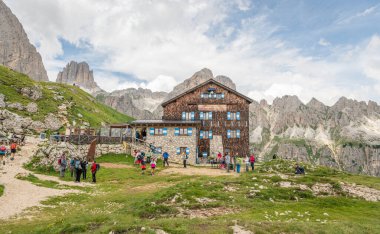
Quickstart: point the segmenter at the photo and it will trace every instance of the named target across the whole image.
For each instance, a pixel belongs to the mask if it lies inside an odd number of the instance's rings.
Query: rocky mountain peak
[[[305,105],[308,106],[310,108],[317,109],[315,110],[323,111],[327,109],[328,107],[324,104],[315,98],[314,97]]]
[[[236,86],[232,80],[228,77],[220,75],[214,78],[213,74],[211,70],[207,68],[203,68],[203,69],[195,73],[189,78],[185,80],[181,83],[178,85],[174,87],[173,91],[168,94],[167,100],[176,96],[196,86],[205,82],[210,79],[214,79],[219,82],[228,87],[235,90]]]
[[[0,64],[27,75],[31,78],[37,81],[48,81],[48,77],[40,55],[35,48],[30,42],[21,24],[17,18],[5,4],[2,0],[0,2]]]
[[[281,110],[285,112],[296,111],[297,108],[303,104],[297,96],[293,95],[286,95],[284,96],[278,99],[278,97],[274,99],[272,106],[275,110]]]
[[[57,77],[56,82],[61,83],[71,84],[75,84],[88,91],[92,93],[99,91],[100,89],[97,84],[94,80],[93,72],[90,68],[88,64],[86,62],[82,62],[78,63],[74,61],[69,62],[63,70],[63,71],[59,72],[58,76]]]

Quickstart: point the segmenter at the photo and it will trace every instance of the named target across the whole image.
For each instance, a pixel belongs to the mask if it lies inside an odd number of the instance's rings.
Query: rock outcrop
[[[152,92],[151,90],[139,88],[139,89],[130,88],[128,89],[115,91],[111,93],[98,93],[96,97],[100,101],[113,108],[121,112],[138,119],[160,119],[162,115],[162,110],[160,107],[160,105],[167,96],[167,93],[163,92]]]
[[[64,83],[73,85],[73,84],[77,85],[87,91],[91,93],[102,91],[94,80],[93,70],[90,70],[89,66],[86,62],[82,62],[78,63],[74,61],[69,62],[63,70],[63,71],[59,72],[58,76],[57,77],[56,82],[60,83]]]
[[[40,55],[35,48],[30,42],[21,24],[17,18],[5,4],[2,0],[0,3],[0,64],[27,75],[37,81],[48,81],[48,77]]]
[[[378,104],[374,102],[360,102],[342,97],[331,107],[325,105],[314,98],[305,105],[295,96],[285,96],[274,100],[273,105],[268,105],[264,100],[260,103],[255,102],[250,105],[250,125],[252,149],[259,156],[259,160],[269,160],[274,156],[301,161],[338,168],[346,171],[376,176],[380,176],[380,110]]]

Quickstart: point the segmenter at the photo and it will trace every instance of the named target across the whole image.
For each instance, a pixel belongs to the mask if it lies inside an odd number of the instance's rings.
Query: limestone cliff
[[[69,62],[63,70],[63,71],[59,72],[59,73],[57,77],[56,82],[60,83],[73,84],[77,85],[89,92],[92,93],[96,92],[101,91],[94,79],[93,71],[91,70],[90,70],[89,66],[86,62],[82,62],[78,63],[74,61]]]
[[[40,55],[35,48],[30,42],[21,24],[17,18],[5,4],[2,0],[0,0],[0,64],[27,75],[37,81],[48,81],[48,77]]]
[[[305,105],[295,96],[285,96],[274,100],[272,106],[263,102],[259,103],[255,102],[250,105],[250,124],[252,149],[256,152],[260,160],[269,160],[274,156],[339,168],[349,172],[360,173],[376,176],[380,176],[380,108],[376,102],[360,102],[342,97],[331,107],[325,105],[314,98]]]

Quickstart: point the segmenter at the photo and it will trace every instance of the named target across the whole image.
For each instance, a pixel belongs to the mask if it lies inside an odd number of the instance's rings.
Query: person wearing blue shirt
[[[165,168],[165,163],[166,163],[168,167],[169,165],[168,161],[169,155],[167,152],[164,152],[163,155],[163,165]]]

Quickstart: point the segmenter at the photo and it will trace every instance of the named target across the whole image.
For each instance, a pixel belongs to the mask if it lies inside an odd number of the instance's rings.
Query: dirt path
[[[100,163],[101,167],[115,169],[133,168],[135,167],[132,166],[123,164],[107,163]]]
[[[192,175],[197,175],[216,176],[239,176],[239,174],[235,172],[234,173],[232,169],[228,174],[225,170],[214,168],[209,168],[197,167],[189,166],[186,168],[181,167],[174,164],[173,165],[164,169],[159,173],[162,174],[173,174]]]
[[[37,148],[38,143],[38,139],[32,138],[27,138],[27,143],[16,156],[14,161],[6,160],[6,166],[0,165],[0,184],[4,185],[5,188],[3,196],[0,197],[0,219],[6,219],[17,216],[24,210],[31,207],[40,205],[40,202],[52,196],[64,195],[69,193],[78,192],[78,190],[61,190],[42,187],[37,186],[27,181],[16,179],[15,176],[20,173],[23,174],[31,173],[22,167],[22,165],[29,160]],[[80,186],[80,185],[73,182],[64,182],[55,177],[40,175],[35,175],[44,180],[53,180],[58,182],[61,184]]]

